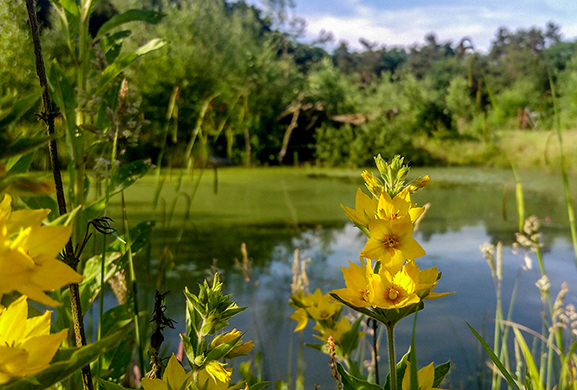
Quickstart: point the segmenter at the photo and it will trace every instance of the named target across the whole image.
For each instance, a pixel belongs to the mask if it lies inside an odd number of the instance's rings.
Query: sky
[[[360,50],[362,46],[357,39],[362,37],[385,46],[410,46],[414,44],[423,44],[425,35],[433,31],[441,43],[451,39],[456,46],[463,37],[470,37],[477,51],[487,52],[498,28],[504,25],[512,31],[522,28],[527,29],[534,26],[545,30],[546,25],[550,20],[560,25],[563,39],[572,40],[577,36],[577,0],[392,0],[295,0],[296,6],[291,13],[306,20],[307,24],[305,40],[310,41],[315,39],[323,29],[334,34],[337,43],[342,40],[347,41],[351,50]]]

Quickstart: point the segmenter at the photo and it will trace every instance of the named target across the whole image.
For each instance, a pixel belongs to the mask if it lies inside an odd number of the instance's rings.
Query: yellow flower
[[[425,255],[425,251],[416,240],[412,237],[413,231],[413,226],[408,215],[398,220],[389,221],[384,219],[377,219],[369,223],[369,228],[371,236],[361,253],[361,256],[381,262],[381,267],[388,268],[393,275],[401,268],[405,260],[414,259]]]
[[[432,363],[417,372],[418,386],[418,390],[443,390],[441,389],[432,387],[434,382],[434,363]],[[410,363],[407,361],[402,383],[402,390],[411,390],[410,381]]]
[[[384,190],[379,199],[377,209],[379,218],[389,220],[389,221],[398,220],[408,215],[410,216],[410,221],[414,223],[424,211],[424,207],[416,207],[411,203],[409,187],[407,187],[393,198],[391,198],[387,192]]]
[[[373,196],[372,198],[368,196],[359,188],[356,195],[355,209],[350,208],[346,207],[341,204],[341,206],[349,218],[355,225],[364,227],[368,228],[369,221],[375,218],[377,209],[378,199]]]
[[[254,346],[252,340],[245,343],[240,340],[239,339],[232,349],[224,358],[231,359],[240,356],[244,355],[252,350]],[[214,338],[211,343],[211,347],[214,348],[221,344],[229,342],[241,336],[241,332],[235,329],[232,330],[232,331],[225,333]]]
[[[232,373],[232,369],[226,369],[223,364],[216,361],[211,361],[198,373],[199,389],[212,390],[227,390],[231,377]]]
[[[375,196],[380,197],[383,191],[383,185],[380,179],[379,179],[372,174],[365,170],[361,174],[361,175],[365,181],[365,183],[367,187]]]
[[[313,335],[317,338],[326,342],[328,341],[328,337],[332,336],[334,341],[336,345],[341,345],[344,334],[351,329],[351,324],[345,316],[342,316],[339,322],[335,324],[335,328],[325,328],[317,323],[313,329],[317,331],[320,335]],[[365,336],[366,332],[360,332],[359,337]]]
[[[296,329],[295,327],[295,332],[297,332],[303,330],[306,326],[308,322],[308,316],[307,311],[303,308],[299,308],[289,317],[292,319],[297,321],[298,323]]]
[[[349,261],[349,269],[341,267],[347,288],[335,290],[332,292],[336,294],[343,300],[357,307],[365,307],[372,306],[374,292],[372,286],[373,270],[369,259],[368,264],[365,264],[361,267]]]
[[[153,379],[147,378],[145,377],[141,379],[141,384],[145,390],[185,390],[191,380],[192,372],[186,373],[184,369],[173,353],[162,375],[162,380],[157,378]]]
[[[420,302],[420,297],[415,293],[418,281],[418,274],[410,274],[405,267],[393,276],[387,269],[381,267],[378,275],[374,275],[373,281],[374,297],[373,306],[385,309],[397,309]],[[416,276],[417,280],[414,279]]]
[[[305,294],[301,292],[299,295],[295,294],[291,297],[292,301],[297,303],[291,303],[297,310],[290,317],[298,322],[295,332],[299,331],[305,328],[309,318],[311,318],[317,321],[327,320],[333,316],[336,312],[340,310],[341,304],[332,298],[329,293],[323,295],[320,289],[317,288],[313,294]]]
[[[67,284],[79,282],[84,278],[70,267],[56,258],[69,239],[71,232],[71,226],[41,226],[41,222],[48,214],[49,210],[31,210],[10,211],[11,198],[7,194],[0,204],[0,295],[16,290],[34,300],[49,306],[57,306],[61,304],[47,296],[44,291],[57,289]]]
[[[430,183],[430,179],[428,175],[425,175],[424,177],[416,179],[411,182],[407,184],[407,187],[411,193],[415,193],[416,192],[425,186]]]
[[[413,261],[409,261],[405,264],[404,268],[409,275],[417,282],[416,293],[422,300],[435,299],[448,295],[455,294],[455,292],[447,293],[436,293],[431,291],[436,287],[439,273],[437,267],[433,267],[425,270],[420,270],[417,264]]]
[[[50,324],[51,310],[37,317],[27,318],[28,308],[26,297],[22,296],[0,312],[0,384],[6,383],[13,377],[22,377],[38,373],[48,367],[50,362],[60,345],[67,335],[67,329],[55,334],[50,334]]]
[[[340,308],[341,304],[332,298],[329,293],[323,295],[320,289],[317,288],[313,294],[309,296],[313,304],[306,309],[308,313],[313,319],[317,321],[322,320],[326,320],[333,316]]]

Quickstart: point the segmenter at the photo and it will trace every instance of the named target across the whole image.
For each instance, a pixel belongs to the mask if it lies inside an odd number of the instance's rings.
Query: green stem
[[[567,208],[573,246],[575,255],[573,260],[576,267],[577,267],[577,225],[569,186],[568,177],[565,165],[565,161],[563,151],[563,142],[561,129],[560,118],[558,111],[557,102],[554,83],[550,73],[548,73],[553,103],[555,120],[555,127],[558,138],[561,168]]]
[[[104,277],[105,273],[106,251],[106,235],[102,235],[103,240],[102,253],[101,269],[100,282],[99,305],[98,329],[97,332],[97,340],[100,341],[102,336],[103,319],[104,307]],[[97,373],[96,377],[100,379],[100,375],[104,356],[100,355],[98,360],[97,369]],[[99,388],[99,384],[97,381],[97,388]]]
[[[121,199],[123,214],[123,219],[124,237],[126,242],[127,248],[130,281],[132,290],[134,316],[135,330],[135,336],[138,353],[139,365],[142,376],[146,373],[143,349],[138,315],[139,311],[138,306],[138,301],[136,277],[131,249],[132,243],[129,232],[124,191],[121,191]]]
[[[390,390],[397,390],[396,381],[396,360],[395,355],[394,332],[394,324],[386,325],[387,331],[388,344],[389,362],[389,366],[391,385]]]

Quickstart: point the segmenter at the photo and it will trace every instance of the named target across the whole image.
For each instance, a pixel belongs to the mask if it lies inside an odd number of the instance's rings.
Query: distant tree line
[[[516,129],[547,130],[554,126],[553,91],[558,105],[562,128],[575,128],[577,124],[577,65],[576,42],[563,40],[560,26],[550,21],[544,28],[535,27],[511,31],[505,27],[498,28],[488,53],[479,52],[470,38],[464,36],[459,42],[439,41],[434,33],[426,34],[423,44],[407,47],[383,45],[360,38],[364,50],[352,51],[346,42],[340,42],[332,52],[326,49],[334,39],[331,33],[323,31],[315,42],[303,43],[304,20],[291,16],[284,0],[270,0],[264,10],[241,1],[211,0],[100,0],[90,22],[96,27],[128,8],[154,9],[166,15],[159,25],[138,25],[123,39],[122,46],[133,48],[153,37],[161,37],[169,43],[163,48],[144,57],[124,73],[142,124],[122,158],[131,159],[150,156],[155,161],[164,142],[163,166],[182,167],[185,148],[194,142],[194,152],[199,158],[219,164],[271,165],[309,162],[330,165],[365,165],[374,154],[390,155],[401,152],[411,157],[413,164],[436,162],[423,146],[424,140],[462,140],[492,143],[496,132]],[[20,1],[4,0],[0,8],[0,96],[12,91],[23,94],[35,88],[34,67],[24,11]],[[56,58],[64,69],[73,65],[60,56],[64,46],[60,25],[47,0],[38,0],[38,9],[47,61]],[[105,56],[93,60],[94,66],[102,66]]]

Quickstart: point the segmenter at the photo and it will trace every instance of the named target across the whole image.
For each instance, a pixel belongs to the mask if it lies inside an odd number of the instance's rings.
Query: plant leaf
[[[124,69],[141,56],[148,53],[159,49],[167,43],[160,39],[153,39],[146,44],[142,46],[132,53],[126,54],[120,57],[113,63],[108,66],[102,73],[98,82],[96,89],[92,94],[100,94],[109,83],[124,70]]]
[[[97,34],[94,40],[97,40],[113,29],[123,24],[134,21],[142,21],[153,24],[158,24],[162,19],[165,15],[155,11],[147,10],[134,9],[130,9],[121,14],[116,15],[102,25]]]
[[[504,376],[511,387],[512,386],[515,390],[520,390],[515,380],[499,359],[490,347],[477,331],[467,322],[466,323],[467,325],[472,332],[482,345],[485,350],[493,362]]]

